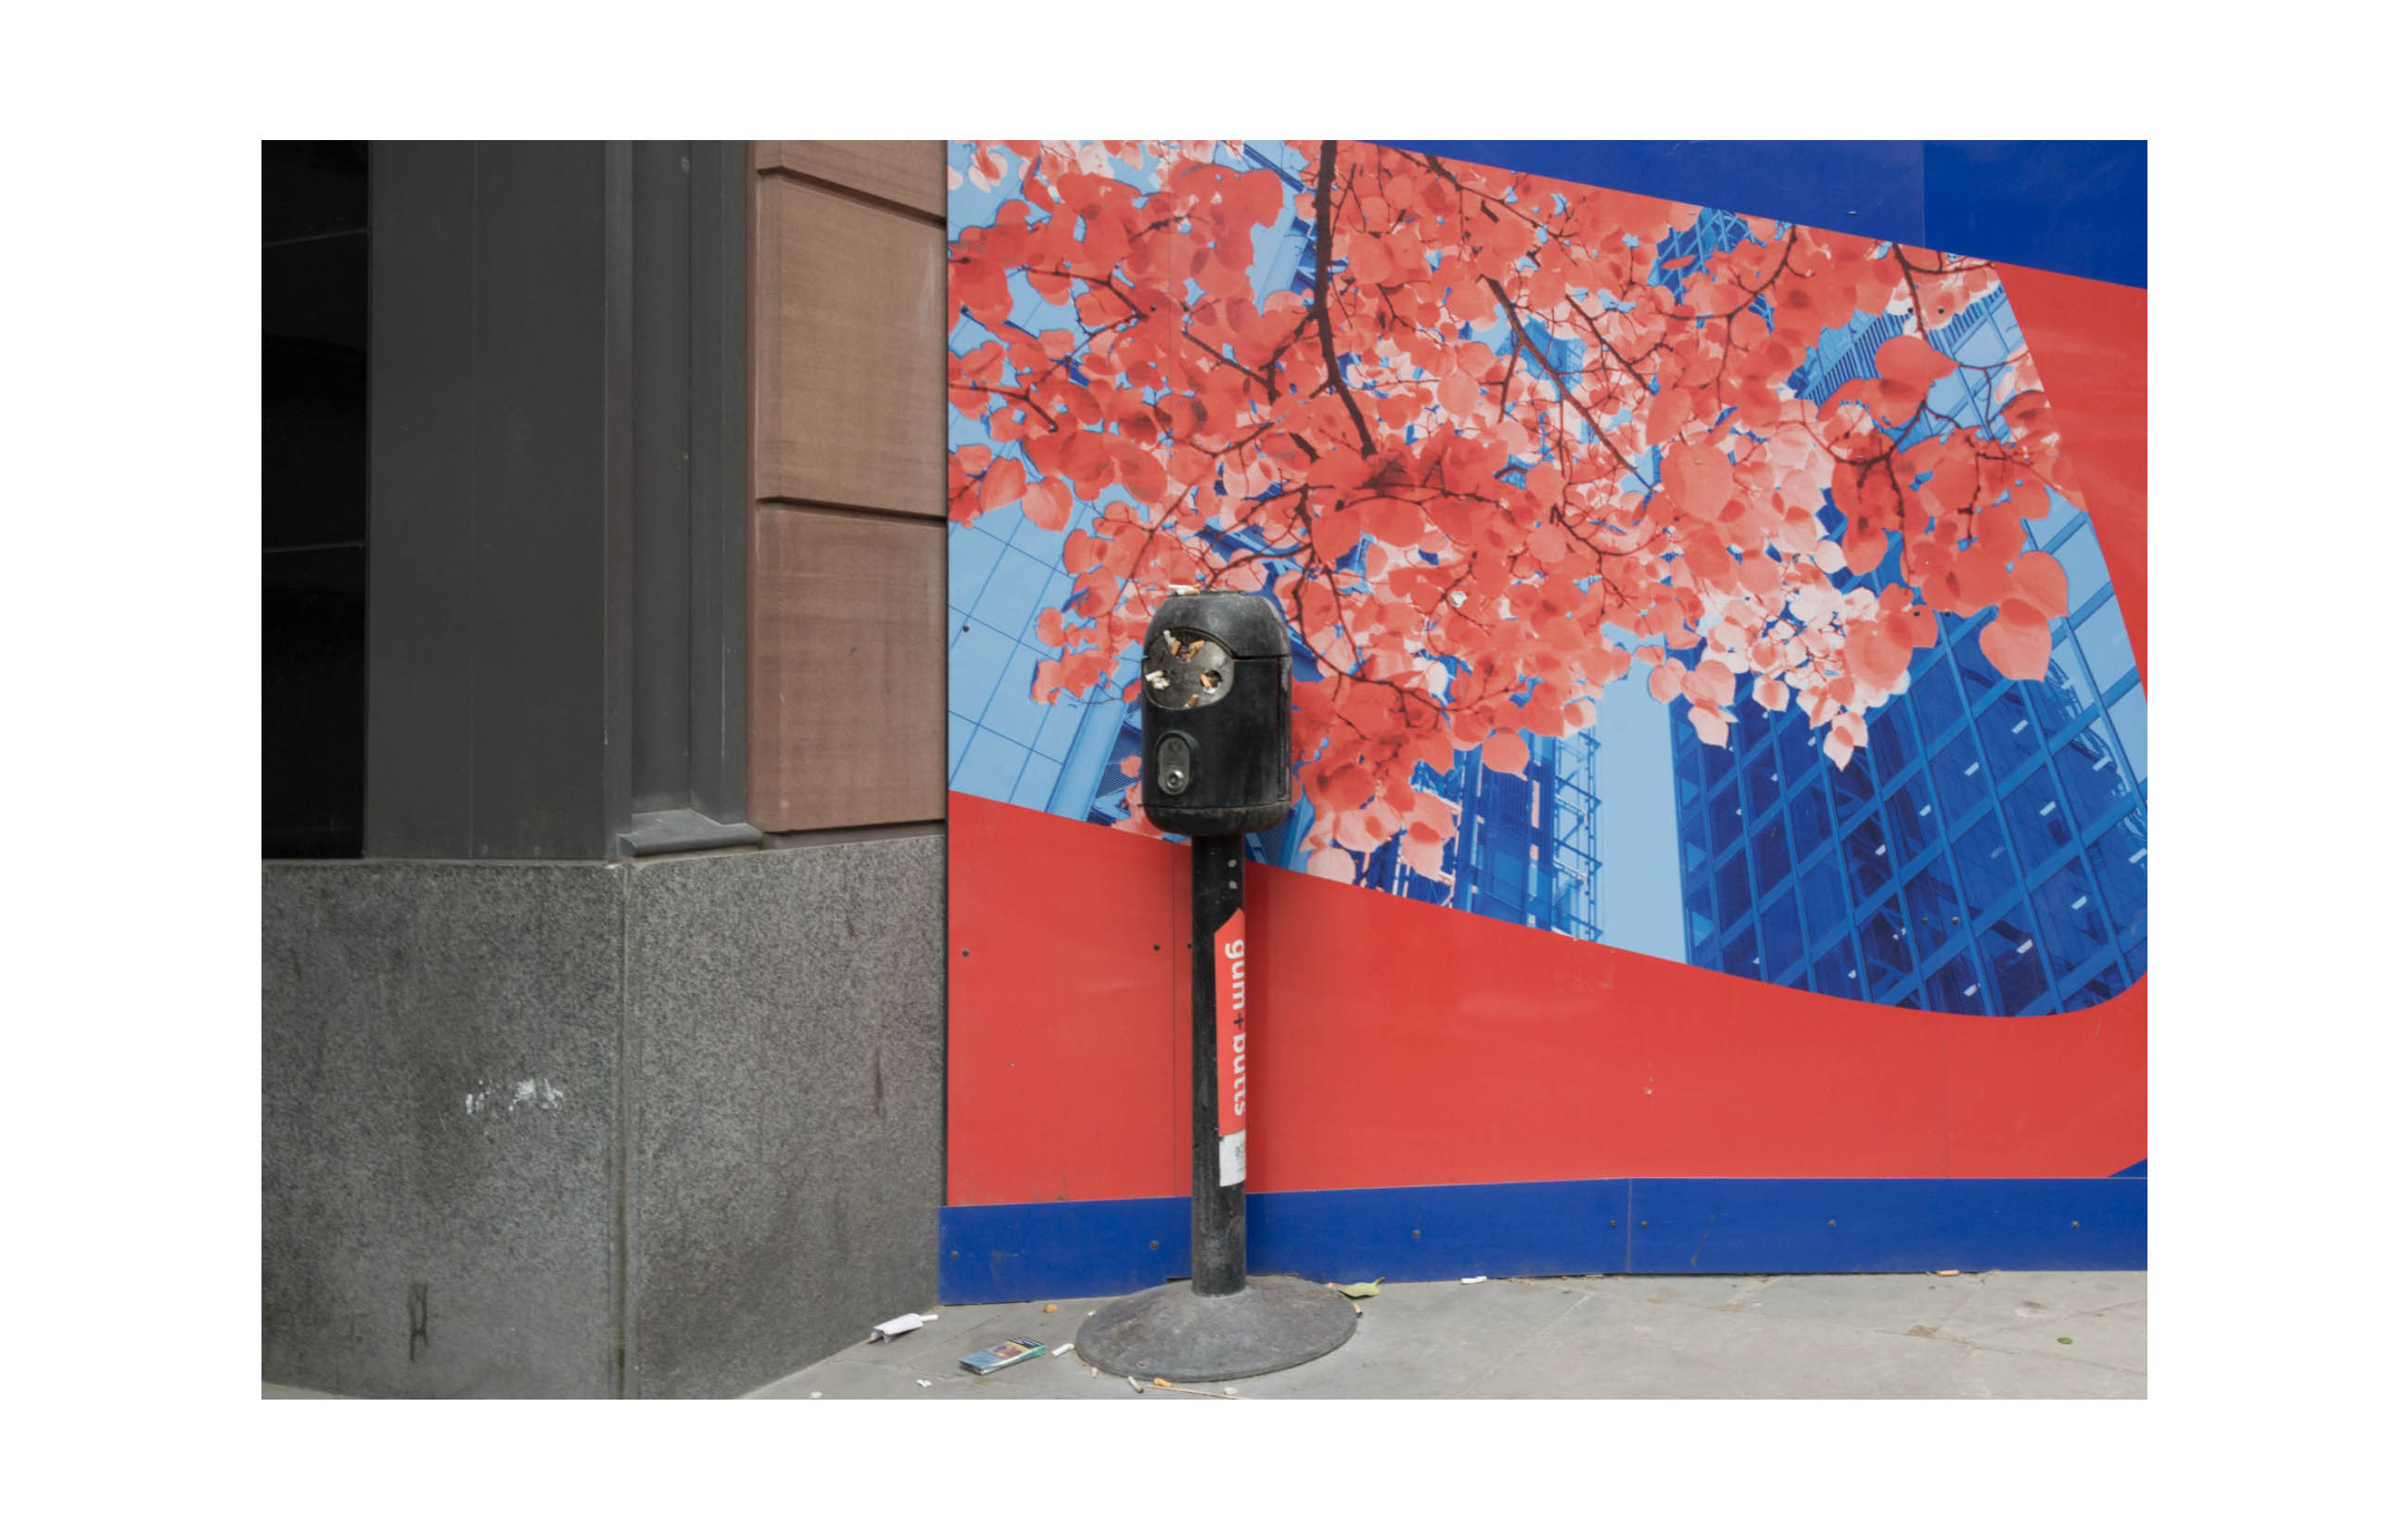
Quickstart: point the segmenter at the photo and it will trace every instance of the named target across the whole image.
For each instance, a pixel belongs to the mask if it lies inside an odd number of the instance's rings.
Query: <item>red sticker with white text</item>
[[[1246,1059],[1244,912],[1240,908],[1223,924],[1213,940],[1216,971],[1215,1008],[1218,1041],[1219,1137],[1219,1183],[1225,1186],[1245,1182]]]

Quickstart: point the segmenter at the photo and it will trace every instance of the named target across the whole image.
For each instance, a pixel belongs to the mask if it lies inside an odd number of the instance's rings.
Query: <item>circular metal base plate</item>
[[[1077,1355],[1101,1370],[1146,1381],[1158,1377],[1181,1384],[1225,1381],[1264,1374],[1303,1364],[1335,1350],[1352,1337],[1358,1320],[1352,1302],[1333,1290],[1293,1276],[1250,1277],[1241,1292],[1219,1297],[1199,1297],[1186,1281],[1178,1282],[1111,1301],[1085,1321],[1077,1334]]]

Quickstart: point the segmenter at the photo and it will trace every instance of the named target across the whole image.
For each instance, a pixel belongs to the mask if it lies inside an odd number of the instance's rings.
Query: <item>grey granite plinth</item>
[[[608,1396],[618,1391],[614,1286],[623,869],[595,864],[268,864],[263,884],[263,1378],[351,1396]]]
[[[930,836],[612,864],[370,862],[263,866],[263,1379],[351,1396],[709,1396],[739,1394],[854,1341],[872,1321],[935,1302],[943,1130],[943,839]]]
[[[875,1321],[936,1303],[943,1177],[943,858],[939,839],[922,837],[642,865],[635,877],[629,932],[637,1165],[633,1303],[638,1396],[713,1396],[738,1394],[860,1341]]]

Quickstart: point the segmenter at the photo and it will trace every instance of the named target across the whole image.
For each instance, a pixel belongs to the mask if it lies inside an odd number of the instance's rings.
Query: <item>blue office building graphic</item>
[[[1869,746],[1844,770],[1831,767],[1796,708],[1771,714],[1742,699],[1727,750],[1704,746],[1676,713],[1671,728],[1689,959],[1737,975],[1834,996],[1952,1012],[2005,1015],[2070,1011],[2111,997],[2146,971],[2146,713],[2133,653],[2089,519],[2053,493],[2045,520],[2027,522],[2028,545],[2054,553],[2069,574],[2070,615],[2053,625],[2052,661],[2042,681],[2006,681],[1977,648],[1980,622],[1941,617],[1941,644],[1918,655],[1906,691],[1873,711]],[[1903,317],[1888,314],[1828,335],[1792,383],[1817,402],[1851,379],[1870,375],[1873,350],[1903,328]],[[2021,348],[2021,335],[1997,289],[1934,337],[1942,350],[1971,365],[1996,364]],[[1970,367],[1935,386],[1933,407],[1968,421],[1997,419],[1986,375]],[[1885,586],[1899,579],[1898,537],[1880,569],[1842,584]]]

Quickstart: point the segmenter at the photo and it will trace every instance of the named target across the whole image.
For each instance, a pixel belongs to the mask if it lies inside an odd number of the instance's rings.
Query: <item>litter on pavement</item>
[[[1199,1390],[1176,1384],[1165,1378],[1157,1377],[1152,1383],[1155,1388],[1189,1395],[1217,1399],[1241,1399],[1234,1390],[1211,1391]]]
[[[1045,1353],[1048,1347],[1039,1341],[1028,1338],[1013,1338],[991,1347],[964,1356],[959,1361],[962,1367],[978,1375],[990,1374],[1034,1355]]]

